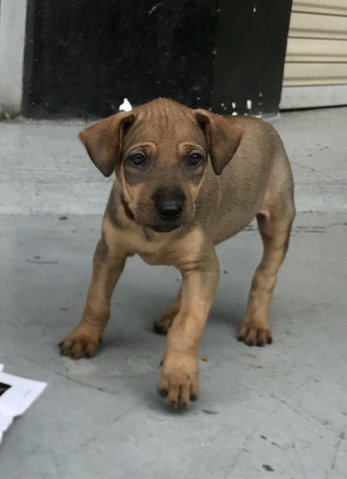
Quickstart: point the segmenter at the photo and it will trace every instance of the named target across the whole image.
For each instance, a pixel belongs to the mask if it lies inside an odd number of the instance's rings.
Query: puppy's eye
[[[203,155],[199,153],[192,153],[187,157],[186,162],[187,167],[194,168],[199,167],[202,163],[204,159]]]
[[[148,163],[148,161],[146,157],[141,153],[136,153],[128,157],[127,162],[132,166],[137,168],[141,168],[145,167]]]

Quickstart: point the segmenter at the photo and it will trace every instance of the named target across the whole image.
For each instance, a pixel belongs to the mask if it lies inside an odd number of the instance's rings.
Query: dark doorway
[[[278,109],[291,4],[291,0],[181,0],[174,1],[132,0],[126,1],[112,0],[95,2],[83,0],[35,0],[28,2],[27,35],[24,70],[23,111],[27,117],[99,117],[115,113],[125,97],[136,105],[160,96],[174,99],[193,107],[212,108],[215,112],[231,114],[235,109],[240,113],[274,113]]]

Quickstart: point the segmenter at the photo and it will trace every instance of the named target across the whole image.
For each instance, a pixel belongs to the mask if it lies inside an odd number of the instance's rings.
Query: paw
[[[64,340],[59,343],[60,353],[65,356],[69,356],[72,358],[77,359],[85,357],[89,358],[94,356],[96,354],[99,342],[87,335],[76,331],[67,336]]]
[[[153,328],[154,332],[158,334],[165,335],[166,335],[170,327],[174,317],[174,315],[166,314],[165,313],[154,323]]]
[[[181,408],[185,409],[189,407],[191,401],[197,400],[199,393],[198,368],[195,360],[194,360],[185,365],[181,360],[178,365],[168,365],[166,360],[164,363],[160,380],[157,389],[159,395],[165,398],[164,400],[165,404],[173,408]]]
[[[258,346],[264,346],[272,343],[272,336],[271,331],[267,323],[251,321],[244,321],[241,326],[238,338],[239,341],[243,341],[246,345],[251,346],[257,345]]]

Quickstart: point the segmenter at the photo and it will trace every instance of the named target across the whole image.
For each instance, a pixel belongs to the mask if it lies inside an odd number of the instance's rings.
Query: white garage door
[[[293,0],[293,4],[290,23],[281,102],[280,108],[284,109],[293,108],[299,108],[347,104],[347,0]]]

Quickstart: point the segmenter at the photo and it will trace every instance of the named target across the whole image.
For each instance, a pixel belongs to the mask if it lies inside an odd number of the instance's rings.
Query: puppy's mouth
[[[149,225],[150,228],[154,231],[158,233],[161,233],[170,232],[178,228],[183,225],[179,224],[166,224],[164,225]]]

